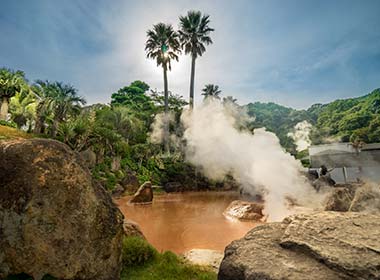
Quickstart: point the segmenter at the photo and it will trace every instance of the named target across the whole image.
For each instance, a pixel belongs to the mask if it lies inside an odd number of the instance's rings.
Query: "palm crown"
[[[214,97],[212,98],[220,99],[220,95],[221,91],[219,88],[219,86],[211,84],[207,84],[202,90],[202,95],[203,95],[205,99],[209,97]]]
[[[162,65],[164,68],[168,66],[168,69],[171,70],[171,60],[174,59],[178,62],[178,55],[180,52],[180,45],[178,39],[178,33],[174,31],[172,25],[161,23],[159,23],[155,25],[154,24],[153,29],[147,31],[147,38],[145,49],[147,53],[147,57],[152,59],[156,59],[157,66]]]
[[[207,25],[210,23],[209,15],[202,15],[200,11],[189,11],[186,16],[180,16],[180,30],[178,31],[180,36],[181,46],[184,50],[186,55],[190,53],[195,57],[200,56],[206,51],[205,45],[212,44],[212,40],[209,35],[211,31],[215,31]]]

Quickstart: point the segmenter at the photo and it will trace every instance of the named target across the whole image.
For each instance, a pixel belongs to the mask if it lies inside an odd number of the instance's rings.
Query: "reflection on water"
[[[148,241],[160,251],[170,250],[177,253],[183,253],[194,248],[218,250],[223,251],[225,247],[233,240],[243,237],[245,233],[254,227],[258,223],[236,221],[225,218],[222,213],[231,201],[238,199],[238,193],[234,192],[192,192],[190,193],[175,193],[160,195],[155,195],[152,205],[131,205],[127,203],[131,197],[124,197],[116,201],[126,218],[136,222],[140,225],[142,230]]]

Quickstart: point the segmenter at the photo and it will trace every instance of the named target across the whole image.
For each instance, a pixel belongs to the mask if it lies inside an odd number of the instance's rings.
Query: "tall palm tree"
[[[147,58],[155,59],[157,63],[157,66],[162,66],[163,70],[164,80],[164,97],[165,113],[167,116],[168,108],[168,87],[167,70],[171,71],[171,60],[175,60],[178,61],[178,54],[181,53],[178,33],[174,31],[173,27],[169,24],[159,23],[155,25],[154,24],[153,28],[147,31],[147,39],[145,49],[147,53]],[[165,137],[164,141],[166,151],[169,152],[168,131],[169,127],[167,122],[165,122]]]
[[[209,27],[209,15],[202,15],[200,11],[189,11],[186,16],[180,16],[180,29],[179,31],[181,46],[184,50],[186,54],[190,54],[192,59],[191,69],[190,86],[190,101],[189,99],[190,108],[193,108],[194,104],[194,89],[195,67],[195,62],[198,56],[202,56],[202,55],[206,50],[205,45],[209,45],[212,44],[212,40],[209,35],[214,29]]]
[[[211,84],[207,84],[202,90],[202,94],[204,97],[204,99],[212,98],[221,100],[220,99],[221,90],[220,90],[218,85]]]
[[[159,23],[155,25],[154,24],[153,29],[147,31],[147,38],[145,49],[147,53],[147,58],[155,59],[157,63],[157,66],[162,66],[163,70],[164,78],[165,107],[165,113],[168,109],[168,89],[167,70],[171,70],[171,59],[178,61],[178,55],[180,52],[180,46],[178,38],[178,34],[173,29],[172,25],[161,23]]]
[[[6,120],[8,115],[9,105],[10,98],[13,97],[16,93],[22,91],[28,87],[27,81],[26,83],[24,72],[20,71],[14,71],[4,68],[0,68],[0,101],[1,105],[0,110],[0,120]]]

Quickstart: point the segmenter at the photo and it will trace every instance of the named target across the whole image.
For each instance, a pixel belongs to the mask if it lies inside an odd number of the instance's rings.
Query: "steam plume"
[[[297,151],[301,151],[306,149],[311,145],[311,141],[309,135],[311,131],[312,127],[312,125],[306,120],[303,121],[296,124],[293,130],[293,132],[288,133],[288,136],[292,138],[294,140],[297,147]]]
[[[181,120],[185,129],[183,138],[187,141],[186,150],[186,159],[191,163],[201,168],[205,175],[212,179],[223,179],[226,174],[231,174],[244,188],[248,192],[254,195],[259,193],[265,196],[265,212],[271,221],[280,220],[293,212],[288,206],[290,197],[299,204],[310,207],[320,206],[321,198],[307,182],[306,177],[300,176],[303,166],[282,148],[277,137],[263,128],[254,130],[254,133],[246,130],[240,130],[237,121],[244,112],[238,112],[239,107],[225,105],[215,100],[204,103],[192,111],[185,111],[182,115]]]

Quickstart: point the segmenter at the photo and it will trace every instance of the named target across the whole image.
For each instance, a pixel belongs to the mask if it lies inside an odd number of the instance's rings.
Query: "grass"
[[[32,135],[22,131],[16,128],[13,128],[8,126],[0,125],[0,140],[5,140],[20,139],[24,139],[33,137]]]
[[[191,264],[182,259],[173,253],[169,251],[162,253],[157,252],[147,241],[137,237],[126,237],[123,243],[123,270],[121,276],[122,280],[132,279],[141,280],[170,280],[174,279],[179,280],[213,280],[217,279],[216,274],[209,268]]]

